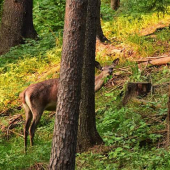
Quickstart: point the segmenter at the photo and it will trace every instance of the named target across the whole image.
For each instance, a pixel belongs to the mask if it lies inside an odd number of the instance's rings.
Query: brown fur
[[[29,129],[30,139],[30,144],[33,145],[33,140],[36,128],[39,121],[44,110],[55,111],[57,102],[57,98],[58,86],[59,79],[51,79],[35,84],[33,84],[31,85],[22,92],[21,92],[19,96],[23,104],[24,110],[25,110],[26,118],[24,133],[25,143],[25,152],[27,147],[27,141],[28,131]],[[32,123],[31,125],[31,121],[33,119]]]
[[[23,104],[24,110],[25,108],[26,119],[24,132],[25,144],[25,152],[27,148],[27,143],[28,129],[29,131],[30,137],[30,141],[31,147],[33,144],[33,140],[36,128],[45,109],[46,110],[50,111],[54,111],[56,110],[57,100],[58,87],[59,79],[50,79],[45,81],[34,84],[31,85],[22,92],[21,92],[19,96]],[[99,90],[102,85],[104,81],[103,79],[113,72],[113,67],[118,63],[118,59],[116,59],[111,66],[102,67],[102,72],[96,77],[95,82],[95,87],[97,83],[98,88]],[[32,125],[31,123],[32,120]]]
[[[25,103],[25,89],[24,91],[20,93],[19,98],[21,99],[22,103],[26,104]]]

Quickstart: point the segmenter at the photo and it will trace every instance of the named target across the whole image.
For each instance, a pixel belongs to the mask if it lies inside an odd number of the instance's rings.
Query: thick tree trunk
[[[111,7],[113,10],[117,10],[119,8],[120,4],[120,0],[111,0]]]
[[[80,107],[79,125],[78,130],[78,131],[77,152],[82,152],[96,144],[100,144],[103,142],[96,129],[95,114],[95,94],[94,90],[95,74],[95,55],[96,35],[96,13],[97,1],[99,0],[92,0],[94,1],[89,0],[88,3],[88,9],[86,23],[86,38],[85,42],[84,59],[83,67],[82,80],[81,102]]]
[[[97,13],[97,19],[96,23],[97,29],[96,35],[97,37],[100,41],[101,42],[105,42],[105,41],[109,42],[109,40],[104,36],[103,31],[101,27],[100,12],[101,0],[98,0],[98,4],[96,9]]]
[[[65,170],[73,170],[75,167],[75,159],[77,139],[78,120],[81,89],[82,66],[83,62],[83,54],[84,48],[85,34],[86,22],[87,4],[88,0],[83,0],[79,1],[75,0],[66,0],[66,8],[65,21],[63,43],[63,48],[61,66],[59,87],[58,94],[58,103],[54,129],[53,141],[50,162],[50,169]]]
[[[27,0],[26,3],[26,11],[27,11],[25,15],[25,21],[23,25],[23,37],[26,38],[30,38],[34,39],[37,38],[37,33],[34,28],[33,23],[33,0]]]
[[[2,18],[1,22],[0,33],[0,55],[5,53],[9,51],[10,48],[20,44],[23,43],[23,38],[34,38],[38,35],[37,34],[33,26],[32,13],[33,0],[5,0],[3,6]]]

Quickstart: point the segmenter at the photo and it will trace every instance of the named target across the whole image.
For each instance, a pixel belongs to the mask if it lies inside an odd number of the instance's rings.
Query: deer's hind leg
[[[31,123],[32,117],[32,113],[29,107],[25,104],[23,106],[25,111],[26,117],[26,119],[24,131],[24,139],[25,151],[26,153],[27,147],[27,143],[28,131]]]
[[[35,133],[35,131],[39,122],[43,112],[43,110],[39,111],[38,112],[38,108],[37,110],[35,109],[32,110],[33,116],[33,120],[31,126],[29,130],[30,134],[29,132],[30,136],[30,143],[32,147],[33,145],[33,141]]]

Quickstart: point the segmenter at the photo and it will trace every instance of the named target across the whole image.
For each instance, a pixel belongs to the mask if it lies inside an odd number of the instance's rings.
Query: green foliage
[[[63,29],[64,23],[65,4],[65,0],[56,0],[58,1],[52,0],[36,0],[34,3],[34,10],[33,8],[34,14],[34,24],[36,29],[39,35],[40,34],[45,34],[49,32],[58,32]]]
[[[157,149],[154,143],[161,139],[163,137],[162,135],[153,133],[154,130],[159,129],[165,129],[156,124],[156,126],[148,124],[144,118],[143,120],[143,115],[150,115],[158,113],[161,114],[165,114],[167,111],[167,109],[156,111],[148,106],[140,106],[128,105],[128,107],[124,107],[120,108],[119,104],[117,102],[119,99],[117,95],[121,92],[114,91],[114,92],[109,93],[102,97],[103,102],[96,114],[97,118],[97,128],[105,143],[110,149],[107,148],[106,151],[101,152],[97,153],[90,153],[78,154],[77,161],[77,169],[91,170],[96,169],[130,169],[134,170],[139,169],[165,169],[170,167],[170,161],[167,160],[170,158],[170,152],[163,149]],[[163,101],[165,98],[165,96],[162,96]],[[153,105],[157,105],[156,101]],[[166,101],[164,103],[168,100],[166,96]],[[97,103],[101,101],[97,101]]]
[[[169,159],[170,157],[170,153],[165,151],[164,149],[158,149],[154,148],[150,151],[145,152],[147,151],[144,149],[140,149],[124,147],[118,147],[114,149],[107,154],[108,155],[103,155],[95,153],[81,154],[77,159],[79,165],[76,170],[82,170],[80,169],[87,170],[91,170],[98,169],[100,170],[105,169],[109,170],[111,169],[115,170],[119,169],[130,170],[135,170],[146,169],[146,168],[150,170],[156,169],[167,170],[170,168],[170,163]]]
[[[116,12],[112,9],[111,9],[110,5],[110,1],[108,2],[103,2],[102,0],[101,11],[100,9],[101,17],[103,20],[111,20],[113,17],[115,13]]]
[[[128,147],[133,146],[139,146],[141,141],[146,140],[155,140],[161,136],[155,134],[153,135],[150,134],[151,130],[150,128],[141,117],[142,112],[146,112],[146,109],[140,110],[143,108],[126,108],[116,109],[116,108],[109,105],[109,109],[107,110],[103,113],[102,110],[100,112],[103,114],[98,121],[98,130],[102,135],[103,133],[103,141],[104,139],[106,145],[122,145],[122,141],[124,145],[128,145]],[[147,112],[151,112],[149,110],[151,109],[147,108]],[[166,110],[164,110],[165,114]]]
[[[33,15],[33,19],[35,28],[38,33],[39,34],[44,35],[42,34],[46,34],[50,32],[55,32],[54,35],[57,31],[59,35],[59,33],[63,30],[64,23],[65,5],[65,0],[34,0]],[[2,10],[3,0],[1,0],[0,3],[0,22],[1,20],[1,14]]]
[[[164,13],[167,11],[167,8],[170,3],[170,1],[168,0],[141,0],[143,1],[137,0],[127,0],[129,1],[124,0],[122,4],[123,5],[129,10],[125,11],[127,13],[137,12],[140,13],[142,12],[147,13],[155,11],[159,13],[159,12]]]
[[[52,139],[51,132],[53,131],[54,121],[52,118],[52,123],[50,123],[37,129],[41,131],[41,132],[39,137],[35,136],[35,141],[36,145],[33,147],[28,147],[28,151],[27,154],[24,154],[24,145],[23,138],[19,137],[14,137],[12,138],[8,141],[1,139],[0,140],[0,169],[7,169],[11,170],[16,169],[23,169],[31,167],[34,163],[38,163],[40,162],[46,164],[48,164],[47,163],[50,157],[51,145]],[[49,141],[49,137],[50,135],[50,139]],[[46,140],[48,137],[48,141]],[[47,167],[49,165],[46,165],[46,166]]]
[[[16,107],[15,106],[16,103],[14,101],[14,105],[9,105],[9,102],[17,99],[18,97],[19,92],[24,88],[33,82],[35,82],[38,75],[43,73],[45,68],[49,68],[51,66],[49,65],[57,64],[60,62],[61,52],[61,44],[59,45],[55,48],[55,41],[54,37],[50,34],[42,37],[41,36],[41,40],[37,41],[31,40],[27,40],[27,43],[11,49],[10,52],[0,57],[0,85],[1,83],[0,90],[1,94],[0,101],[0,109],[1,111],[6,108]]]

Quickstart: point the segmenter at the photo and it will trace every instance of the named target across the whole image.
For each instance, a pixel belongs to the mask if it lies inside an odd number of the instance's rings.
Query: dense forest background
[[[77,169],[146,169],[170,169],[170,154],[167,142],[167,124],[166,119],[168,107],[167,108],[170,75],[170,71],[168,63],[159,63],[155,65],[151,60],[169,57],[170,47],[170,29],[169,0],[120,0],[120,6],[117,11],[111,9],[109,0],[102,0],[101,5],[101,21],[104,34],[110,41],[109,43],[101,43],[98,39],[96,45],[96,59],[103,66],[111,64],[115,58],[119,58],[120,62],[114,69],[112,75],[105,79],[105,85],[101,90],[96,93],[96,113],[97,129],[105,144],[100,146],[93,147],[89,151],[82,153],[77,153],[76,161]],[[60,63],[62,47],[62,41],[64,21],[65,4],[65,0],[34,0],[33,17],[34,25],[38,35],[38,40],[25,39],[25,43],[11,48],[9,52],[0,57],[0,162],[0,169],[47,169],[50,157],[55,113],[51,112],[44,113],[41,120],[35,136],[35,146],[28,148],[27,154],[24,154],[23,128],[25,117],[24,112],[21,108],[21,103],[19,100],[19,93],[32,83],[39,82],[47,79],[59,77]],[[153,85],[151,91],[145,96],[137,96],[129,97],[126,105],[122,106],[122,102],[127,90],[128,82],[149,82]],[[0,8],[2,12],[3,1],[0,1]],[[96,76],[100,71],[96,70]]]

